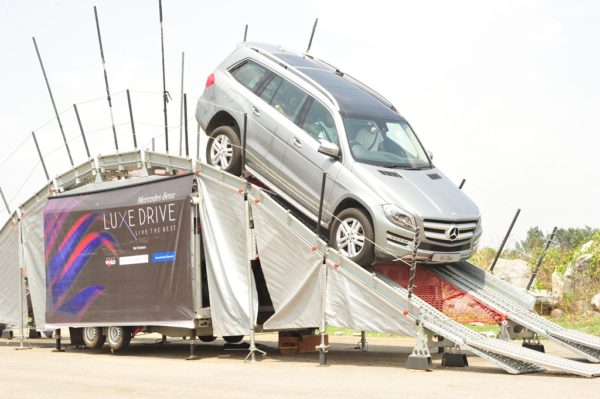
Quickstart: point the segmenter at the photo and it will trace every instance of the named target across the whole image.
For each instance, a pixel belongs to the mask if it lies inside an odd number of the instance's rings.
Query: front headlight
[[[408,212],[402,209],[395,205],[391,204],[382,205],[384,212],[388,219],[393,223],[399,226],[407,229],[412,231],[416,231],[416,222],[414,216]]]

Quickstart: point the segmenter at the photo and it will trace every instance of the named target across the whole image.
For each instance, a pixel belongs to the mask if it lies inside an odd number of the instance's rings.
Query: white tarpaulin
[[[271,216],[268,210],[259,203],[253,202],[252,212],[255,225],[257,246],[262,269],[273,304],[275,312],[263,325],[265,329],[276,329],[318,327],[321,323],[322,315],[322,299],[324,276],[323,255],[318,251],[313,251],[312,245],[293,233],[284,223]]]
[[[214,336],[249,335],[251,324],[249,315],[250,311],[248,301],[248,272],[249,258],[247,242],[247,228],[244,222],[246,218],[244,209],[245,205],[243,195],[238,190],[244,186],[244,181],[229,175],[220,174],[220,178],[226,179],[227,183],[215,179],[209,175],[211,170],[203,165],[203,172],[198,179],[202,201],[200,208],[200,216],[204,243],[213,331]],[[257,294],[253,289],[253,304],[255,318],[258,310]]]
[[[43,209],[46,202],[45,197],[38,200],[34,198],[23,206],[23,214],[20,222],[23,234],[23,262],[27,272],[30,293],[36,329],[41,330],[45,330],[46,294],[46,282],[45,267],[44,244]]]
[[[0,231],[0,323],[15,326],[19,326],[23,320],[25,327],[27,324],[27,308],[25,299],[23,296],[23,302],[20,301],[20,295],[24,295],[21,291],[21,285],[19,258],[19,229],[18,224],[13,224],[10,219]],[[21,314],[21,305],[23,305],[23,311]]]
[[[359,266],[340,256],[333,250],[328,251],[339,263],[327,260],[327,283],[324,291],[324,278],[325,268],[322,264],[322,251],[324,244],[314,234],[271,199],[265,196],[256,189],[252,189],[252,207],[257,245],[265,280],[275,309],[275,314],[263,324],[266,329],[306,328],[320,326],[322,317],[322,294],[326,291],[326,325],[344,327],[360,330],[400,333],[411,336],[415,335],[415,322],[403,314],[409,303],[399,294],[394,295],[398,303],[394,304],[360,280],[369,281],[371,275]]]

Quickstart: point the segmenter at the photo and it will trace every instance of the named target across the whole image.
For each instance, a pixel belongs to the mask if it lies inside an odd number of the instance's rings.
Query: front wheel
[[[342,254],[354,262],[364,267],[369,266],[374,260],[374,230],[371,221],[364,211],[358,208],[348,208],[339,213],[333,223],[330,232],[330,244]]]
[[[128,327],[120,327],[112,326],[108,328],[107,337],[107,341],[110,348],[113,353],[120,351],[128,347],[132,337],[131,329]]]
[[[241,145],[240,140],[235,130],[229,126],[220,126],[214,130],[211,134],[207,144],[206,153],[207,163],[233,175],[239,176],[241,173]]]
[[[225,342],[233,344],[233,343],[237,343],[243,340],[244,336],[242,335],[238,335],[240,336],[223,336],[223,338]]]

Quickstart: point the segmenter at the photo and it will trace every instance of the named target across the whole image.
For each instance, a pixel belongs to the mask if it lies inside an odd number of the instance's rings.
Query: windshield
[[[384,120],[364,119],[344,118],[344,123],[352,155],[357,162],[392,168],[413,169],[423,169],[432,167],[430,162],[423,148],[412,130],[406,121],[400,119],[396,120]]]

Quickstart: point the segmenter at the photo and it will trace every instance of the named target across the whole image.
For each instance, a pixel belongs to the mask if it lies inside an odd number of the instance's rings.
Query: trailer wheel
[[[240,140],[235,130],[229,126],[219,126],[211,134],[207,144],[206,155],[207,163],[233,175],[239,176],[241,173],[241,145]]]
[[[364,211],[358,208],[348,208],[339,213],[333,223],[330,232],[330,244],[342,254],[346,256],[351,260],[364,267],[368,266],[374,261],[374,230],[371,221]]]
[[[106,336],[102,334],[102,327],[85,327],[83,330],[83,342],[87,348],[94,349],[102,347],[106,340]]]
[[[107,341],[112,353],[118,352],[128,347],[132,337],[132,333],[130,327],[122,327],[112,326],[108,328]]]
[[[228,343],[237,343],[243,340],[244,336],[242,335],[238,335],[240,336],[224,336],[223,339]]]
[[[212,336],[198,336],[198,338],[200,341],[208,343],[211,342],[215,341],[217,337],[210,335]]]

